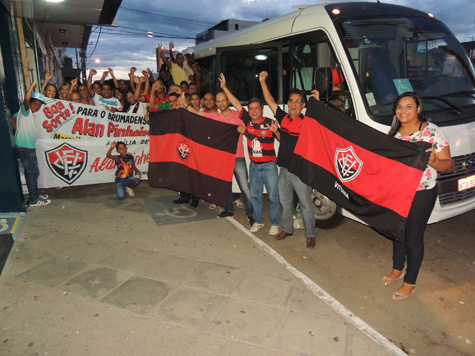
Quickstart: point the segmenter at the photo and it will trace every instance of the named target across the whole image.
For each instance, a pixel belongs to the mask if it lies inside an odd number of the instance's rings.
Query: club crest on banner
[[[192,154],[193,150],[188,144],[187,141],[181,141],[183,142],[178,142],[177,147],[177,151],[181,159],[184,160],[188,159],[191,154]]]
[[[348,182],[356,178],[361,171],[363,166],[363,163],[356,154],[352,146],[345,149],[336,149],[335,154],[335,167],[340,181],[344,182]]]
[[[70,185],[76,181],[81,175],[87,166],[88,152],[84,150],[78,149],[67,143],[63,143],[63,144],[45,152],[46,161],[52,173],[63,181]]]

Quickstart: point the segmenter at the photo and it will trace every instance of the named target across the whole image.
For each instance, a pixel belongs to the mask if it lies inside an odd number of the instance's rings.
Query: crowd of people
[[[217,93],[203,92],[201,68],[194,60],[192,52],[173,54],[174,44],[170,42],[170,58],[166,58],[160,43],[158,52],[163,64],[158,78],[154,80],[152,70],[146,69],[139,76],[135,67],[130,68],[129,80],[117,80],[112,68],[104,72],[99,81],[92,81],[97,71],[91,68],[86,85],[73,79],[70,85],[63,85],[58,89],[50,83],[51,73],[46,73],[41,93],[47,97],[99,106],[114,112],[126,112],[146,115],[150,111],[184,109],[207,118],[235,125],[238,132],[246,137],[246,149],[241,138],[237,146],[234,174],[241,191],[251,232],[257,232],[266,225],[263,217],[264,191],[265,186],[269,203],[270,227],[269,233],[276,240],[282,240],[294,234],[294,223],[295,200],[297,196],[303,218],[307,248],[315,248],[317,235],[312,196],[312,188],[288,170],[291,158],[302,128],[303,112],[307,102],[307,95],[299,90],[292,90],[287,100],[288,112],[283,111],[275,101],[267,86],[268,72],[259,73],[259,80],[265,102],[274,114],[274,118],[264,117],[264,102],[257,98],[239,98],[249,102],[247,111],[227,86],[225,77],[222,73],[219,78],[221,91]],[[392,295],[395,300],[406,300],[413,292],[423,256],[423,239],[425,228],[437,196],[436,173],[451,171],[453,165],[447,140],[435,125],[428,123],[422,109],[422,103],[417,94],[410,92],[401,95],[394,104],[394,123],[389,134],[398,139],[409,141],[426,141],[432,144],[428,166],[420,184],[409,215],[404,242],[393,242],[393,270],[381,280],[387,286],[404,277],[403,285]],[[42,95],[33,91],[36,86],[36,82],[28,90],[17,120],[16,145],[25,170],[31,205],[46,205],[49,197],[39,196],[36,181],[38,177],[38,165],[34,163],[34,136],[31,130],[31,122],[35,113],[45,101]],[[134,161],[123,142],[113,142],[106,156],[114,160],[118,168],[116,174],[116,189],[119,199],[125,199],[125,192],[133,196],[133,189],[139,184],[140,173],[134,165]],[[236,197],[232,194],[218,218],[233,217]],[[199,199],[182,191],[179,198],[173,201],[178,204],[190,203],[194,207],[198,206]],[[244,157],[244,148],[248,153],[251,162],[248,170]],[[275,140],[281,141],[277,155],[274,146]],[[311,95],[318,100],[320,94],[314,90]],[[110,74],[113,85],[105,80]],[[114,147],[119,155],[111,155]],[[406,274],[402,273],[407,263]]]

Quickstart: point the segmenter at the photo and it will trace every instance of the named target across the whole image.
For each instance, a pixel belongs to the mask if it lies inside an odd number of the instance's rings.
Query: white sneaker
[[[48,200],[49,196],[46,194],[40,194],[39,197],[45,200]]]
[[[216,209],[217,205],[216,207],[216,204],[209,204],[209,207],[207,208],[212,209]]]
[[[277,235],[279,232],[279,226],[272,225],[269,231],[269,235]]]
[[[242,202],[240,198],[236,199],[238,200],[233,201],[234,205],[236,205],[236,207],[241,208],[245,207],[244,206],[244,203]]]
[[[253,233],[257,232],[262,228],[264,227],[264,224],[254,223],[250,229],[250,232],[254,232]]]
[[[134,191],[132,191],[134,190],[128,187],[126,187],[125,190],[127,194],[131,197],[134,197],[135,195]]]
[[[30,203],[30,206],[38,206],[47,205],[51,203],[51,200],[47,199],[43,199],[42,197],[39,197],[37,201],[34,203]]]

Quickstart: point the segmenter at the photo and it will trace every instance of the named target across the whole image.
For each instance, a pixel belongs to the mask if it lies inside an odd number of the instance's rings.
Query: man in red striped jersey
[[[239,127],[239,131],[247,137],[247,148],[251,162],[249,168],[251,200],[253,211],[254,222],[250,229],[251,232],[258,232],[264,225],[264,221],[262,213],[263,209],[263,188],[266,187],[269,201],[271,227],[269,231],[270,236],[279,234],[280,216],[280,209],[278,187],[278,178],[277,159],[274,148],[274,140],[280,138],[277,121],[263,117],[263,104],[259,99],[254,98],[249,101],[249,111],[245,111],[240,102],[231,92],[227,87],[225,77],[222,73],[220,76],[221,87],[226,94],[231,103],[239,113],[241,119],[246,126],[244,127]]]

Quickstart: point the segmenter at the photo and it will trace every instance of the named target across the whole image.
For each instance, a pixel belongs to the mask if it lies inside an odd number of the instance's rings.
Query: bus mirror
[[[314,88],[319,92],[320,98],[328,98],[332,96],[332,72],[330,68],[326,67],[324,68],[318,68],[315,73],[315,79]]]

